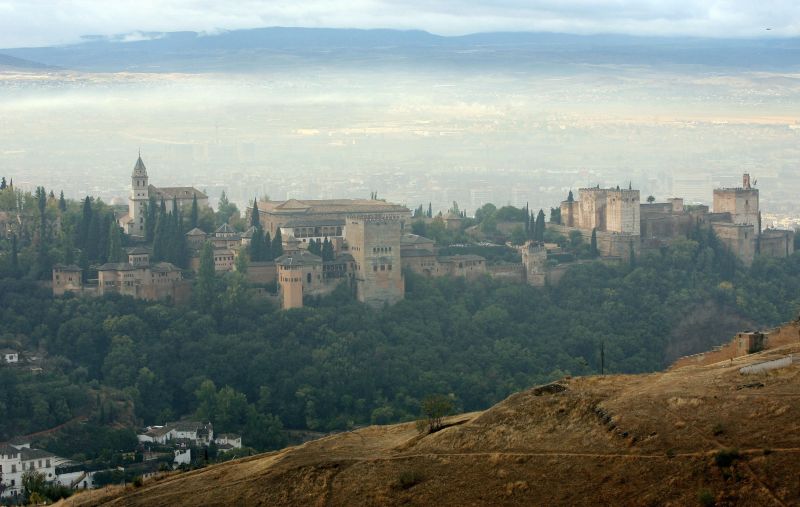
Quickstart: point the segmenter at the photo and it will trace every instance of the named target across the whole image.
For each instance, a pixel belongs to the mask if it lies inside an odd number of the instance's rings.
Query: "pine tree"
[[[63,191],[63,189],[60,193],[59,199],[58,208],[61,212],[65,212],[67,208],[67,206]]]
[[[542,242],[544,241],[544,234],[546,225],[545,224],[545,217],[544,213],[542,209],[540,209],[537,216],[535,224],[536,240]]]
[[[282,236],[280,227],[278,227],[276,231],[274,239],[272,241],[272,245],[271,252],[272,250],[273,259],[277,259],[279,257],[283,255]]]
[[[259,217],[260,212],[259,211],[257,198],[254,198],[253,205],[253,210],[251,214],[251,219],[250,224],[252,227],[261,228],[260,221],[260,215]]]
[[[121,232],[119,226],[114,221],[110,221],[108,237],[109,239],[108,254],[108,262],[113,263],[119,263],[124,261],[124,259],[121,244]]]
[[[196,193],[195,195],[194,193],[192,202],[190,218],[190,229],[194,229],[198,226],[199,214],[197,199]]]

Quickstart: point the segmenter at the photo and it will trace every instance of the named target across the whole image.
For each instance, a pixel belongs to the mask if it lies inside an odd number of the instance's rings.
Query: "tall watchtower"
[[[355,275],[357,299],[371,306],[378,307],[384,304],[393,304],[404,298],[404,279],[402,274],[400,254],[401,222],[404,217],[396,213],[378,213],[366,215],[351,216],[346,219],[346,229],[347,241],[356,265]]]
[[[527,241],[524,245],[519,247],[523,264],[525,271],[526,280],[529,285],[540,287],[545,285],[547,273],[547,253],[545,245],[531,241]]]
[[[303,308],[303,271],[301,263],[294,264],[292,256],[283,256],[276,261],[278,281],[282,298],[282,309]]]
[[[129,216],[131,220],[128,234],[135,236],[144,236],[145,224],[146,207],[149,197],[149,189],[147,171],[140,154],[139,155],[132,173],[132,182],[131,191],[129,199]]]

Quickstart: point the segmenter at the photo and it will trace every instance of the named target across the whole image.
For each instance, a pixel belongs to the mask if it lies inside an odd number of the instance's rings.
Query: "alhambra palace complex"
[[[257,202],[258,222],[273,238],[280,229],[284,254],[273,261],[250,263],[245,277],[263,296],[276,298],[285,309],[302,307],[304,297],[328,294],[341,283],[349,283],[359,301],[375,307],[395,303],[404,297],[404,270],[428,276],[452,276],[472,279],[487,275],[537,286],[556,282],[571,264],[554,264],[547,257],[558,250],[557,245],[528,242],[518,248],[522,261],[516,264],[488,265],[485,258],[475,255],[439,256],[433,240],[409,233],[412,214],[407,207],[373,199],[298,200]],[[662,246],[677,238],[687,237],[696,225],[712,229],[720,240],[747,266],[758,256],[788,257],[794,250],[794,231],[761,229],[758,189],[752,187],[748,174],[743,175],[742,187],[713,190],[713,211],[706,206],[685,207],[682,198],[669,199],[666,203],[641,203],[639,189],[580,188],[577,201],[571,194],[560,206],[561,224],[548,223],[547,227],[566,236],[577,230],[587,243],[595,235],[600,256],[607,261],[622,260]],[[186,301],[191,293],[191,284],[176,265],[150,262],[148,249],[140,245],[128,251],[128,262],[97,266],[98,279],[85,284],[79,267],[58,265],[53,269],[53,291],[56,296],[69,292],[98,295],[114,292],[144,299]],[[146,168],[140,156],[134,166],[127,214],[119,218],[120,227],[134,239],[144,237],[146,204],[152,196],[158,200],[175,201],[179,207],[187,207],[196,199],[199,207],[209,206],[206,194],[192,187],[158,188],[149,184]],[[199,265],[197,253],[207,241],[213,245],[216,271],[234,271],[236,258],[254,235],[254,227],[242,233],[225,224],[212,232],[195,228],[186,234],[187,244],[196,252],[191,264],[195,271]],[[326,261],[306,249],[311,241],[328,239],[334,248],[334,259]],[[443,218],[447,227],[461,227],[461,216],[449,215]],[[276,284],[277,294],[258,288]],[[247,210],[248,223],[255,208],[251,205]]]

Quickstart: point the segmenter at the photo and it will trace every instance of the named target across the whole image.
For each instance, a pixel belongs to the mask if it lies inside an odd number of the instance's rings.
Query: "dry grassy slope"
[[[366,428],[313,441],[301,446],[145,483],[140,489],[114,489],[81,494],[64,503],[70,506],[117,505],[121,506],[286,505],[608,505],[697,505],[699,491],[711,491],[720,505],[800,505],[800,364],[753,377],[737,373],[740,366],[800,351],[795,345],[711,366],[691,367],[649,375],[572,378],[560,382],[567,390],[555,393],[535,388],[514,395],[486,411],[452,417],[448,428],[431,435],[418,436],[413,424]],[[720,449],[737,446],[743,456],[729,467],[716,466],[714,456]],[[400,476],[413,470],[421,478],[416,484],[401,486]],[[744,385],[760,381],[763,387]]]

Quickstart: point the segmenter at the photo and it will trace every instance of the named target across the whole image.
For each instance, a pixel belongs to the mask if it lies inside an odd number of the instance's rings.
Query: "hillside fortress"
[[[412,214],[408,207],[373,198],[312,200],[258,201],[246,208],[245,221],[259,225],[240,232],[227,223],[210,232],[195,228],[185,233],[186,245],[194,253],[189,266],[196,272],[199,267],[199,252],[206,243],[211,243],[216,272],[235,271],[236,260],[258,235],[280,238],[281,252],[274,260],[249,262],[246,279],[261,296],[275,299],[285,309],[302,307],[305,298],[325,295],[345,283],[359,301],[374,307],[397,303],[405,296],[404,271],[432,277],[449,276],[473,279],[488,275],[534,286],[556,283],[575,261],[561,262],[559,245],[530,241],[515,247],[522,261],[490,265],[480,255],[440,255],[434,240],[409,233]],[[758,189],[752,187],[749,175],[744,173],[741,187],[714,189],[712,211],[706,206],[685,206],[682,198],[672,198],[663,203],[640,203],[640,190],[596,187],[579,189],[577,200],[571,191],[559,207],[560,221],[547,223],[547,228],[568,237],[578,233],[586,243],[595,242],[600,258],[610,263],[658,249],[679,238],[688,238],[699,227],[713,230],[719,240],[748,267],[757,255],[785,258],[794,252],[794,231],[768,229],[762,231]],[[87,283],[83,271],[75,265],[53,267],[53,294],[73,292],[95,295],[119,293],[143,299],[187,301],[192,287],[178,267],[165,262],[151,262],[149,250],[141,245],[129,250],[128,262],[96,266],[98,278]],[[193,187],[158,188],[150,184],[144,163],[139,155],[133,169],[128,209],[118,222],[133,241],[143,241],[148,203],[172,200],[184,210],[196,200],[199,207],[208,206],[208,196]],[[459,228],[463,217],[450,214],[441,218],[447,228]],[[317,248],[324,242],[329,251],[323,255]]]

